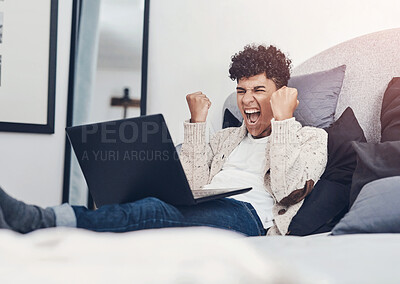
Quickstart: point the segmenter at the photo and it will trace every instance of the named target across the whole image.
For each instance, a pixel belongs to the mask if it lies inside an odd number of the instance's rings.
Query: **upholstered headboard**
[[[300,75],[329,69],[343,64],[347,65],[346,72],[335,115],[336,120],[348,106],[352,107],[368,141],[377,142],[380,140],[380,113],[383,94],[391,78],[395,76],[400,76],[400,28],[377,32],[362,36],[342,43],[324,51],[306,61],[294,69],[292,75]]]
[[[348,106],[352,107],[368,141],[377,142],[380,140],[380,113],[383,94],[391,78],[396,76],[400,76],[400,28],[377,32],[366,35],[344,42],[324,51],[309,59],[297,67],[293,69],[292,75],[301,75],[330,69],[345,64],[347,68],[335,115],[336,120]],[[241,115],[236,105],[236,95],[232,94],[227,98],[223,109],[228,108],[239,119]]]

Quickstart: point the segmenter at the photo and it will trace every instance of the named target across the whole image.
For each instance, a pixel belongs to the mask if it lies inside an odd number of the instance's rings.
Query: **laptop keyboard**
[[[204,197],[216,195],[225,193],[230,192],[238,189],[222,189],[216,190],[212,189],[208,190],[204,189],[199,189],[201,190],[192,190],[193,195],[195,199]]]

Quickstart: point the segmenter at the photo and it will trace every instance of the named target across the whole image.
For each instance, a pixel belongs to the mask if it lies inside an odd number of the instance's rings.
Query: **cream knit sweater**
[[[287,202],[293,195],[297,196],[306,190],[306,181],[317,182],[324,171],[327,160],[327,133],[322,129],[311,127],[304,127],[292,117],[283,121],[271,121],[272,131],[266,147],[266,163],[264,171],[264,184],[266,189],[271,195],[276,203],[273,208],[274,224],[268,231],[268,235],[285,235],[289,233],[288,228],[291,221],[303,203],[304,196],[293,204]],[[208,144],[205,137],[206,123],[189,123],[187,120],[184,124],[184,140],[180,157],[186,175],[191,188],[196,189],[210,183],[212,179],[221,169],[228,156],[239,144],[248,132],[244,123],[241,127],[228,128],[218,131]]]

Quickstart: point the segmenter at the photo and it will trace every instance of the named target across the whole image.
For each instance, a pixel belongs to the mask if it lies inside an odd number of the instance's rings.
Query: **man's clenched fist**
[[[194,92],[196,93],[188,94],[186,98],[189,108],[191,115],[191,123],[194,123],[205,122],[208,114],[208,109],[209,109],[211,105],[211,101],[208,99],[206,95],[201,92]]]
[[[284,86],[273,93],[270,100],[273,116],[277,121],[281,121],[293,117],[293,114],[299,103],[297,99],[297,89]]]

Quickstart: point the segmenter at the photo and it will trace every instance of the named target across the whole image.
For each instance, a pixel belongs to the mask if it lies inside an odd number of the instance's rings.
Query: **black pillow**
[[[390,82],[384,94],[382,105],[381,116],[381,142],[390,141],[400,141],[400,78],[395,76]]]
[[[302,206],[291,222],[288,229],[290,235],[304,236],[307,235],[328,232],[338,223],[348,210],[348,204],[349,188],[342,184],[324,179],[320,179],[316,184],[313,190],[306,198]]]
[[[351,108],[347,108],[336,122],[333,123],[329,128],[325,128],[328,134],[328,160],[326,168],[321,178],[316,184],[314,188],[306,198],[302,206],[292,220],[289,227],[290,235],[297,235],[301,236],[325,232],[329,232],[340,220],[348,210],[350,191],[353,173],[356,167],[356,153],[351,145],[351,141],[366,141],[364,134]]]
[[[225,109],[223,120],[223,124],[222,128],[235,127],[239,127],[243,124],[227,109]]]
[[[350,207],[351,207],[364,185],[372,181],[383,178],[400,175],[400,141],[389,141],[377,144],[354,142],[352,144],[357,154],[357,166],[353,176],[353,181],[350,194]]]
[[[352,109],[349,106],[343,113],[338,120],[334,122],[331,126],[325,129],[328,134],[328,160],[326,168],[321,178],[344,184],[345,185],[351,186],[353,173],[356,167],[356,154],[351,144],[351,141],[367,142],[364,133],[357,120]]]

